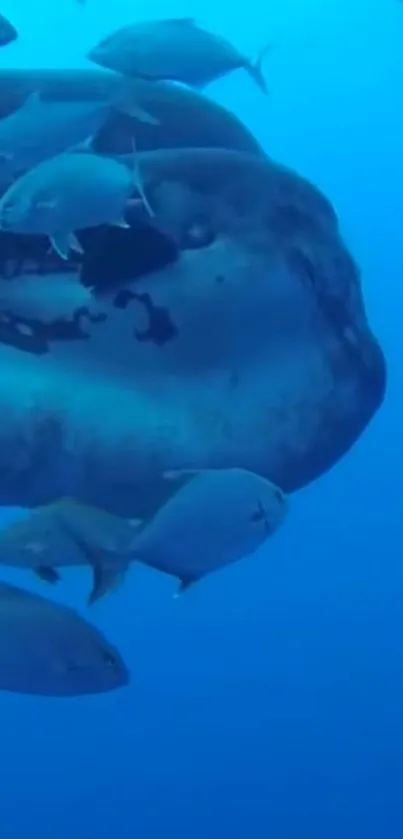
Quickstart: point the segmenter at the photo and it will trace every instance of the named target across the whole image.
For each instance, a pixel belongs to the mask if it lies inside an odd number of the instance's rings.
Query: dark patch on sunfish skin
[[[69,273],[76,268],[81,258],[72,253],[70,261],[61,259],[49,245],[47,237],[31,235],[19,235],[0,231],[0,276],[11,281],[23,274],[34,274],[45,275],[51,273]]]
[[[116,308],[126,309],[132,301],[136,301],[142,304],[149,319],[148,327],[144,330],[134,330],[134,334],[139,342],[143,342],[150,341],[158,346],[162,346],[175,337],[178,333],[178,329],[172,321],[167,308],[156,306],[148,293],[137,294],[126,289],[121,289],[115,297],[114,304]]]
[[[80,274],[80,281],[83,286],[93,288],[97,291],[109,290],[129,281],[131,282],[138,277],[143,277],[149,273],[163,269],[178,258],[179,250],[172,241],[150,225],[133,218],[129,210],[126,215],[131,228],[126,228],[104,226],[91,231],[83,231],[80,237],[85,251]]]
[[[64,341],[88,340],[91,335],[82,327],[85,320],[91,324],[98,324],[104,322],[108,316],[104,313],[92,314],[87,307],[81,307],[73,313],[72,318],[58,318],[50,322],[44,322],[34,318],[26,318],[9,311],[0,311],[0,343],[5,344],[36,355],[42,355],[49,352],[51,342]]]

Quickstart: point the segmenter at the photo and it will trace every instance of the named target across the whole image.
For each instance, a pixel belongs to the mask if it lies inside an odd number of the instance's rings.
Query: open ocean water
[[[0,52],[0,67],[85,67],[84,54],[93,43],[119,25],[139,19],[191,15],[253,56],[267,40],[273,45],[264,66],[270,93],[267,101],[242,70],[210,86],[207,93],[236,112],[274,159],[291,167],[320,187],[335,206],[347,244],[362,270],[362,284],[369,321],[387,359],[388,381],[385,403],[349,453],[327,473],[291,497],[290,517],[272,542],[258,554],[209,577],[176,601],[174,581],[144,567],[133,568],[125,585],[95,607],[90,616],[117,643],[133,673],[130,687],[115,693],[73,700],[33,698],[4,693],[0,695],[0,830],[2,839],[116,839],[400,839],[403,835],[403,443],[403,293],[403,4],[395,0],[291,0],[239,3],[142,3],[126,0],[89,0],[83,9],[73,0],[3,0],[1,10],[19,30],[19,40]],[[50,592],[32,578],[3,569],[1,576],[85,611],[83,600],[87,577],[75,570],[66,575],[64,585]]]

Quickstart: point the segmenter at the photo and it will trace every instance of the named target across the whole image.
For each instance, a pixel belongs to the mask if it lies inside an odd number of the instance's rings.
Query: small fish
[[[71,697],[108,692],[129,685],[129,672],[118,650],[112,646],[98,630],[71,609],[11,585],[0,583],[0,690],[27,694],[60,697]]]
[[[84,148],[91,151],[91,144],[94,137],[114,112],[120,112],[146,123],[155,125],[158,121],[136,102],[135,92],[126,85],[108,101],[50,101],[43,99],[38,92],[31,94],[17,110],[0,120],[0,165],[4,180],[4,170],[9,172],[9,183],[14,177],[48,159],[69,150]]]
[[[103,40],[88,53],[88,58],[102,67],[116,71],[126,76],[154,80],[171,80],[200,88],[234,70],[244,68],[250,75],[264,93],[269,92],[262,72],[262,63],[269,46],[263,49],[256,62],[253,62],[240,52],[226,39],[202,29],[192,18],[179,18],[153,21],[133,24],[120,29]]]
[[[288,509],[286,497],[279,488],[269,481],[247,470],[236,468],[217,470],[208,470],[195,473],[189,472],[189,478],[181,487],[133,537],[132,558],[179,578],[182,590],[211,572],[236,561],[254,552],[276,531],[283,521]],[[184,473],[179,472],[165,475],[174,479]]]
[[[6,232],[45,235],[49,237],[56,252],[64,259],[68,259],[70,248],[82,254],[83,250],[74,231],[106,224],[128,228],[124,215],[127,203],[136,185],[141,196],[143,191],[139,183],[136,169],[112,159],[84,152],[62,154],[43,162],[20,177],[10,186],[0,200],[0,229]]]
[[[60,579],[59,568],[71,566],[88,566],[92,569],[94,581],[89,601],[93,603],[116,585],[126,572],[130,559],[129,551],[135,530],[140,522],[125,520],[92,506],[83,504],[71,498],[63,498],[55,502],[24,513],[23,517],[0,529],[0,564],[7,566],[32,570],[39,578],[51,584],[57,584]]]
[[[4,15],[0,14],[0,47],[6,46],[18,38],[18,32],[8,19]]]

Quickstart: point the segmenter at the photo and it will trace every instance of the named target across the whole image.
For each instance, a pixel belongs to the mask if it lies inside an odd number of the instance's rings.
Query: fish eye
[[[258,508],[250,517],[250,521],[253,522],[257,522],[261,521],[266,520],[266,512],[262,504],[259,500],[258,504]]]

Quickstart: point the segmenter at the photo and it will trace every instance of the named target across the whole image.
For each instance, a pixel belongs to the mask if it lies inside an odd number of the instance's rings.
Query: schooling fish
[[[120,654],[97,629],[82,618],[73,610],[11,585],[0,583],[0,690],[47,696],[69,697],[108,692],[127,685],[129,681],[129,672]]]
[[[23,517],[0,529],[0,565],[32,570],[40,579],[52,584],[60,580],[59,568],[71,566],[91,566],[94,580],[89,602],[93,603],[113,587],[123,576],[129,564],[133,533],[139,522],[131,522],[92,506],[80,503],[69,497],[24,513]]]
[[[244,68],[258,85],[263,92],[268,93],[261,65],[268,46],[263,49],[256,62],[251,61],[224,38],[204,30],[192,18],[179,18],[137,23],[121,28],[103,40],[88,53],[88,58],[101,66],[121,73],[126,76],[155,80],[171,80],[181,82],[191,86],[202,87],[236,69]]]
[[[276,531],[283,521],[288,509],[288,504],[284,493],[271,482],[247,470],[236,468],[189,473],[190,478],[157,512],[153,518],[133,537],[132,558],[179,578],[182,589],[209,573],[253,553]],[[172,473],[172,479],[183,473]]]
[[[0,14],[0,47],[5,46],[14,41],[18,38],[18,32],[15,28],[10,22],[4,15]]]
[[[54,248],[62,258],[67,259],[70,249],[83,253],[82,248],[73,231],[105,224],[129,227],[124,218],[126,204],[136,184],[142,194],[136,172],[128,166],[113,159],[89,153],[76,152],[63,154],[43,162],[20,177],[10,186],[0,200],[0,229],[7,232],[44,235],[49,237]]]

